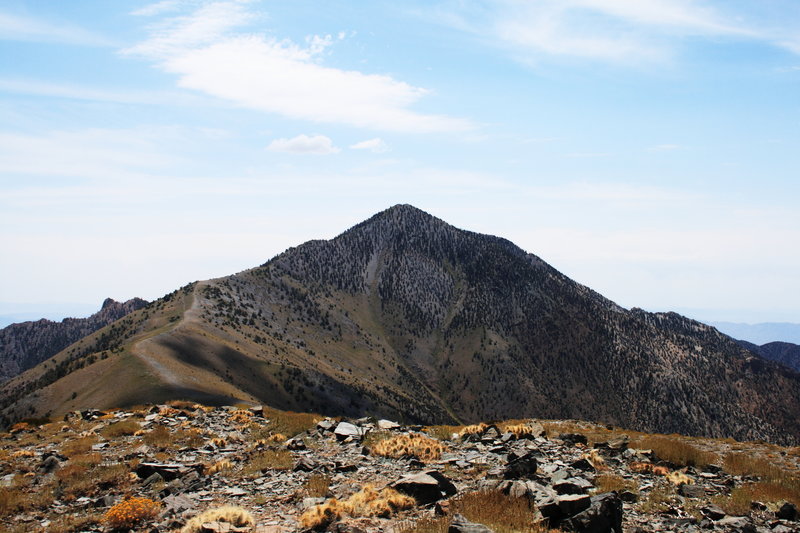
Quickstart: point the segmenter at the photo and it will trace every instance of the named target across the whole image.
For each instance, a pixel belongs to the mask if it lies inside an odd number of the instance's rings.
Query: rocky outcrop
[[[101,310],[86,318],[66,318],[59,322],[44,319],[12,324],[0,330],[0,383],[48,359],[73,343],[134,311],[145,307],[149,302],[135,297],[125,302],[118,302],[109,298],[103,302]]]
[[[734,475],[713,464],[691,467],[661,461],[653,452],[608,445],[621,440],[621,431],[586,423],[564,422],[582,428],[589,435],[606,435],[608,439],[574,444],[556,437],[557,432],[532,438],[504,439],[487,430],[470,433],[481,438],[465,438],[459,433],[438,442],[445,453],[422,460],[415,456],[389,457],[373,453],[373,446],[385,439],[413,436],[429,438],[427,429],[366,419],[341,421],[323,420],[272,411],[265,418],[234,407],[211,408],[187,404],[177,407],[164,405],[141,409],[75,413],[43,427],[17,426],[13,433],[0,435],[0,485],[5,497],[0,518],[0,529],[53,530],[71,523],[74,531],[111,532],[101,517],[113,506],[133,496],[151,504],[153,515],[136,525],[135,531],[178,531],[199,515],[205,531],[237,531],[251,533],[283,533],[307,531],[302,518],[310,510],[321,509],[316,529],[330,532],[421,531],[434,519],[442,522],[436,531],[487,533],[496,530],[511,530],[514,519],[528,529],[536,522],[563,532],[604,533],[675,531],[743,532],[750,531],[785,533],[800,529],[797,506],[781,500],[756,501],[727,512],[748,487],[764,481],[754,474]],[[789,450],[763,444],[672,437],[688,446],[699,446],[722,457],[732,451],[753,461],[780,454],[788,488],[800,471]],[[374,514],[354,507],[375,503],[389,486],[412,501],[386,500]],[[354,426],[361,437],[341,439],[334,429],[343,422]],[[508,469],[524,458],[534,458],[524,470]],[[289,435],[273,433],[276,428],[295,428]],[[641,460],[664,471],[640,468]],[[783,493],[797,498],[796,489],[786,488]],[[588,458],[592,468],[576,467]],[[608,482],[622,485],[609,491]]]

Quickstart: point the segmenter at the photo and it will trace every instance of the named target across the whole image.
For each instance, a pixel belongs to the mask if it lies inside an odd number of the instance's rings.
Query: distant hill
[[[800,324],[788,323],[764,323],[750,324],[726,322],[708,322],[720,331],[736,339],[744,340],[757,345],[762,345],[776,341],[800,344]]]
[[[0,383],[46,360],[78,340],[119,319],[131,312],[142,308],[147,305],[147,301],[137,298],[121,303],[109,298],[105,300],[100,311],[86,318],[67,318],[59,322],[43,319],[12,324],[0,330]]]
[[[800,372],[800,345],[782,342],[772,342],[760,346],[744,341],[739,341],[740,344],[755,353],[766,359],[777,362],[795,370]]]
[[[0,407],[7,419],[54,414],[85,407],[105,407],[184,399],[220,404],[241,401],[266,403],[276,408],[348,416],[375,415],[412,422],[447,423],[513,418],[587,419],[647,431],[782,442],[800,441],[800,373],[756,356],[710,326],[672,313],[649,313],[639,309],[626,310],[502,238],[460,230],[412,206],[402,205],[383,211],[328,241],[311,241],[289,250],[260,266],[231,276],[190,284],[79,341],[46,362],[7,382],[0,390]]]

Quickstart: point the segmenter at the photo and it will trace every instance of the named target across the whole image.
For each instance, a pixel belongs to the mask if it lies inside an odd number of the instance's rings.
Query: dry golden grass
[[[304,489],[305,495],[309,497],[320,497],[318,498],[328,497],[330,490],[331,477],[321,474],[314,474],[306,481]]]
[[[445,425],[435,425],[433,426],[427,426],[423,428],[423,431],[430,436],[439,440],[450,440],[454,434],[459,434],[463,426]]]
[[[37,487],[26,487],[27,479],[10,487],[4,487],[0,492],[0,518],[27,511],[37,509],[46,509],[53,503],[54,499],[53,491],[51,486]]]
[[[662,484],[657,486],[648,494],[646,499],[641,504],[640,508],[644,513],[655,514],[663,512],[669,509],[673,500],[676,496],[675,487],[669,484]]]
[[[102,515],[97,513],[87,513],[83,512],[77,515],[72,515],[60,516],[56,518],[47,526],[47,533],[76,533],[91,530],[93,526],[100,524],[102,520]]]
[[[761,481],[741,488],[759,501],[775,501],[775,495],[780,495],[784,499],[800,505],[800,474],[787,468],[748,453],[737,452],[727,454],[722,465],[726,471],[734,475],[758,477]]]
[[[441,442],[421,434],[413,433],[409,434],[397,435],[387,439],[381,440],[369,447],[371,453],[379,456],[395,458],[408,457],[415,457],[420,460],[428,462],[438,460],[446,448]]]
[[[471,492],[458,497],[451,500],[451,514],[460,513],[470,521],[486,525],[497,533],[546,533],[550,530],[543,524],[537,522],[534,507],[528,498],[516,498],[496,492]],[[401,529],[401,533],[447,533],[451,520],[451,516],[438,518],[426,518],[419,520],[411,526]]]
[[[713,464],[719,462],[719,457],[714,453],[703,450],[686,442],[684,437],[676,437],[651,435],[638,438],[630,443],[631,448],[652,450],[659,459],[665,461],[681,466],[686,466],[703,467],[709,464]]]
[[[634,480],[630,479],[626,479],[618,475],[612,474],[601,474],[596,477],[594,482],[596,487],[595,492],[599,494],[614,491],[622,492],[623,491],[628,491],[637,493],[639,489],[638,483]]]
[[[299,413],[288,411],[282,411],[264,406],[263,409],[263,415],[267,420],[265,424],[257,423],[260,431],[266,431],[266,435],[280,433],[290,438],[313,428],[314,428],[319,421],[323,420],[322,416],[310,413]],[[253,440],[265,438],[265,435],[253,435]]]
[[[143,442],[151,446],[162,448],[166,448],[175,444],[177,440],[176,435],[165,426],[159,425],[142,435]]]
[[[110,439],[133,435],[141,428],[140,424],[134,420],[128,419],[113,423],[102,429],[100,433],[105,438]]]
[[[187,522],[181,530],[181,533],[200,533],[204,530],[202,524],[209,522],[224,522],[237,527],[254,526],[255,521],[252,515],[246,510],[240,507],[227,506],[208,510],[194,517]]]
[[[400,493],[390,488],[385,488],[379,491],[371,485],[367,485],[358,492],[349,497],[346,501],[331,499],[320,505],[315,506],[304,512],[299,521],[303,529],[321,529],[326,527],[331,523],[347,515],[355,517],[388,517],[400,510],[411,508],[416,504],[414,498]]]
[[[62,454],[68,457],[72,457],[78,455],[85,454],[90,451],[93,444],[97,443],[98,440],[96,436],[89,436],[87,437],[83,437],[70,440],[64,443],[61,449]]]
[[[257,475],[270,470],[288,470],[292,468],[293,464],[293,459],[291,453],[284,449],[269,449],[257,452],[246,461],[242,470],[242,475],[248,476],[251,475]]]
[[[503,434],[509,432],[514,434],[517,439],[524,438],[532,438],[537,437],[539,432],[537,427],[536,427],[529,421],[523,421],[516,420],[512,421],[507,421],[498,423],[498,427]]]
[[[55,472],[59,492],[62,494],[61,498],[65,501],[72,501],[80,497],[98,495],[101,491],[116,487],[121,487],[130,483],[129,471],[128,467],[122,464],[89,466],[85,464],[68,464]]]

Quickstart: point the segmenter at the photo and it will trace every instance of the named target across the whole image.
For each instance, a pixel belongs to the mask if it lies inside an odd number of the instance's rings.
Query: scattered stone
[[[779,509],[776,514],[776,518],[793,521],[798,519],[798,511],[797,507],[793,504],[789,502],[785,502]]]
[[[566,444],[574,446],[578,444],[588,445],[588,441],[587,437],[581,434],[573,433],[562,433],[557,437]]]
[[[457,513],[453,518],[451,525],[449,526],[448,533],[493,533],[493,530],[482,524],[471,522],[463,516]]]
[[[726,516],[726,514],[721,508],[713,504],[709,504],[700,508],[700,512],[705,516],[711,520],[716,521],[720,520]]]
[[[455,495],[458,491],[451,481],[441,473],[435,470],[429,470],[422,473],[405,476],[392,484],[392,487],[401,492],[415,498],[419,504],[424,505],[430,504],[442,499]]]
[[[612,492],[591,497],[590,505],[586,509],[559,523],[559,528],[565,531],[574,531],[584,533],[623,533],[622,525],[623,513],[622,502],[616,493]]]
[[[529,452],[521,456],[511,459],[505,468],[502,476],[506,479],[519,479],[532,477],[536,472],[538,468],[538,462],[535,455],[535,452]]]
[[[364,430],[356,425],[345,422],[341,422],[335,427],[334,433],[337,439],[341,441],[350,438],[354,440],[360,440],[364,434]]]

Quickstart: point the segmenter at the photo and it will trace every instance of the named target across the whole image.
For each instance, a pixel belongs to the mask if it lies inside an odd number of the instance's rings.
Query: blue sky
[[[589,0],[513,0],[404,2],[135,0],[4,1],[0,13],[0,311],[84,304],[98,306],[106,296],[155,298],[187,282],[230,274],[256,265],[292,246],[313,238],[328,238],[394,203],[411,203],[462,228],[503,236],[626,307],[678,311],[705,320],[800,322],[800,9],[797,1]]]

